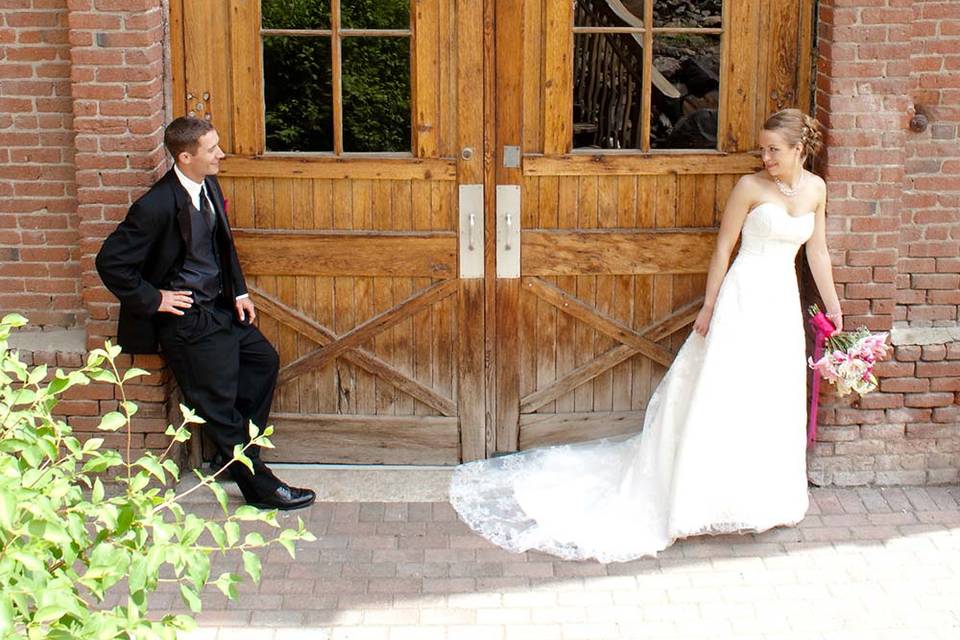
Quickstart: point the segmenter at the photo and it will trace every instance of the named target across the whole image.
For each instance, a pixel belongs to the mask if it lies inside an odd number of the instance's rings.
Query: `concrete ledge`
[[[86,331],[82,328],[77,329],[55,329],[47,331],[13,331],[9,339],[10,348],[33,352],[53,352],[86,353]]]
[[[915,328],[905,327],[894,327],[891,331],[891,340],[894,346],[915,345],[923,345],[946,344],[960,341],[960,327],[919,327]]]

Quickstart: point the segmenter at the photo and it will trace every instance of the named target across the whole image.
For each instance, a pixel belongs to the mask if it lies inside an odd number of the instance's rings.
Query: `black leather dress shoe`
[[[291,487],[285,484],[281,484],[273,493],[258,500],[249,502],[250,505],[258,508],[265,509],[292,510],[304,508],[312,504],[316,498],[315,492],[309,489]]]

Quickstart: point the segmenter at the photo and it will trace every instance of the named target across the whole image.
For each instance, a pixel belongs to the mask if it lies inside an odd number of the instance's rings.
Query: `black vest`
[[[211,217],[212,224],[191,204],[191,213],[190,220],[191,226],[190,241],[187,245],[183,265],[168,285],[171,290],[189,290],[193,292],[194,302],[198,304],[209,304],[215,301],[222,290],[220,260],[215,241],[216,217]]]

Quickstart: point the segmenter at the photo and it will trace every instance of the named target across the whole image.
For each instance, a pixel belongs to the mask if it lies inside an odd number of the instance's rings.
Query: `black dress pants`
[[[171,368],[187,405],[207,422],[203,427],[225,459],[232,458],[235,445],[249,443],[248,425],[251,420],[262,430],[267,423],[278,373],[279,358],[275,349],[255,326],[242,324],[236,319],[234,310],[220,305],[204,306],[195,304],[181,316],[157,314],[158,337],[164,357]],[[273,493],[281,482],[259,458],[259,452],[250,449],[246,453],[253,463],[254,473],[241,463],[230,464],[229,471],[247,502],[256,501]]]

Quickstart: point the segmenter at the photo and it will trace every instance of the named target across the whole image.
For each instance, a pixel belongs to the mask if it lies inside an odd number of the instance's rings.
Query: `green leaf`
[[[201,602],[196,592],[191,589],[188,585],[181,583],[180,586],[180,593],[184,603],[188,605],[193,613],[198,613],[201,609]]]
[[[102,502],[105,492],[103,485],[99,477],[94,480],[94,484],[91,497],[91,502],[95,504]]]
[[[42,364],[33,369],[29,375],[27,383],[31,385],[37,385],[46,378],[48,368],[46,364]]]
[[[63,617],[67,612],[64,607],[56,605],[51,605],[49,606],[44,606],[37,610],[33,617],[33,623],[46,623]]]
[[[233,454],[233,458],[237,461],[244,464],[253,474],[254,470],[252,462],[243,451],[243,445],[238,444],[234,446]]]
[[[239,578],[233,574],[229,573],[222,573],[214,583],[221,591],[225,596],[234,601],[238,596],[237,586],[240,582]]]
[[[185,405],[180,403],[179,407],[185,423],[196,424],[204,424],[206,420],[196,415],[196,413]]]
[[[120,403],[120,407],[123,408],[126,414],[131,417],[136,414],[138,410],[138,406],[136,403],[129,401],[123,401]]]
[[[21,551],[19,549],[15,549],[9,553],[10,557],[16,562],[20,563],[25,569],[32,571],[44,571],[45,567],[43,563],[39,558],[32,554]]]
[[[249,505],[242,505],[235,510],[234,517],[242,521],[253,521],[260,520],[264,512],[257,508]]]
[[[33,403],[36,399],[36,394],[33,390],[25,388],[20,388],[14,392],[10,402],[11,406],[28,405]]]
[[[16,501],[13,495],[5,489],[0,488],[0,527],[5,530],[10,530],[13,525],[13,518],[16,507]]]
[[[133,378],[141,376],[148,376],[151,374],[149,372],[143,369],[137,368],[130,368],[123,374],[122,381],[124,383]]]
[[[213,522],[206,522],[206,528],[215,542],[220,548],[224,548],[226,545],[226,539],[223,528],[219,523]]]
[[[129,591],[132,594],[140,592],[146,587],[147,577],[147,559],[143,556],[135,557],[131,563],[128,577]]]
[[[17,313],[10,313],[3,316],[2,320],[0,320],[0,324],[9,326],[14,328],[18,328],[28,324],[28,320],[23,316]]]
[[[227,514],[228,497],[226,492],[222,486],[218,482],[214,481],[208,487],[213,493],[221,507],[223,512]]]
[[[93,369],[87,372],[88,377],[95,381],[116,385],[118,382],[116,377],[112,371],[101,369]]]
[[[0,594],[0,637],[6,638],[8,633],[13,627],[14,611],[12,603],[5,595]]]
[[[165,459],[162,463],[163,468],[172,476],[174,480],[179,480],[179,468],[174,460],[170,459]]]
[[[98,427],[99,430],[110,431],[115,431],[125,426],[127,422],[127,418],[122,414],[113,410],[103,416]]]
[[[162,466],[155,457],[147,455],[141,458],[137,461],[137,465],[143,468],[162,483],[166,482],[166,475]]]
[[[243,551],[243,559],[244,569],[254,582],[259,582],[261,575],[261,561],[258,555],[249,551]]]
[[[231,547],[237,543],[240,537],[240,532],[239,523],[232,521],[224,522],[224,531],[226,535],[227,545]]]
[[[258,532],[250,532],[245,536],[244,545],[250,547],[256,547],[265,545],[265,541],[263,536]]]
[[[259,429],[255,423],[251,420],[248,424],[248,433],[251,440],[257,437],[259,433]]]

